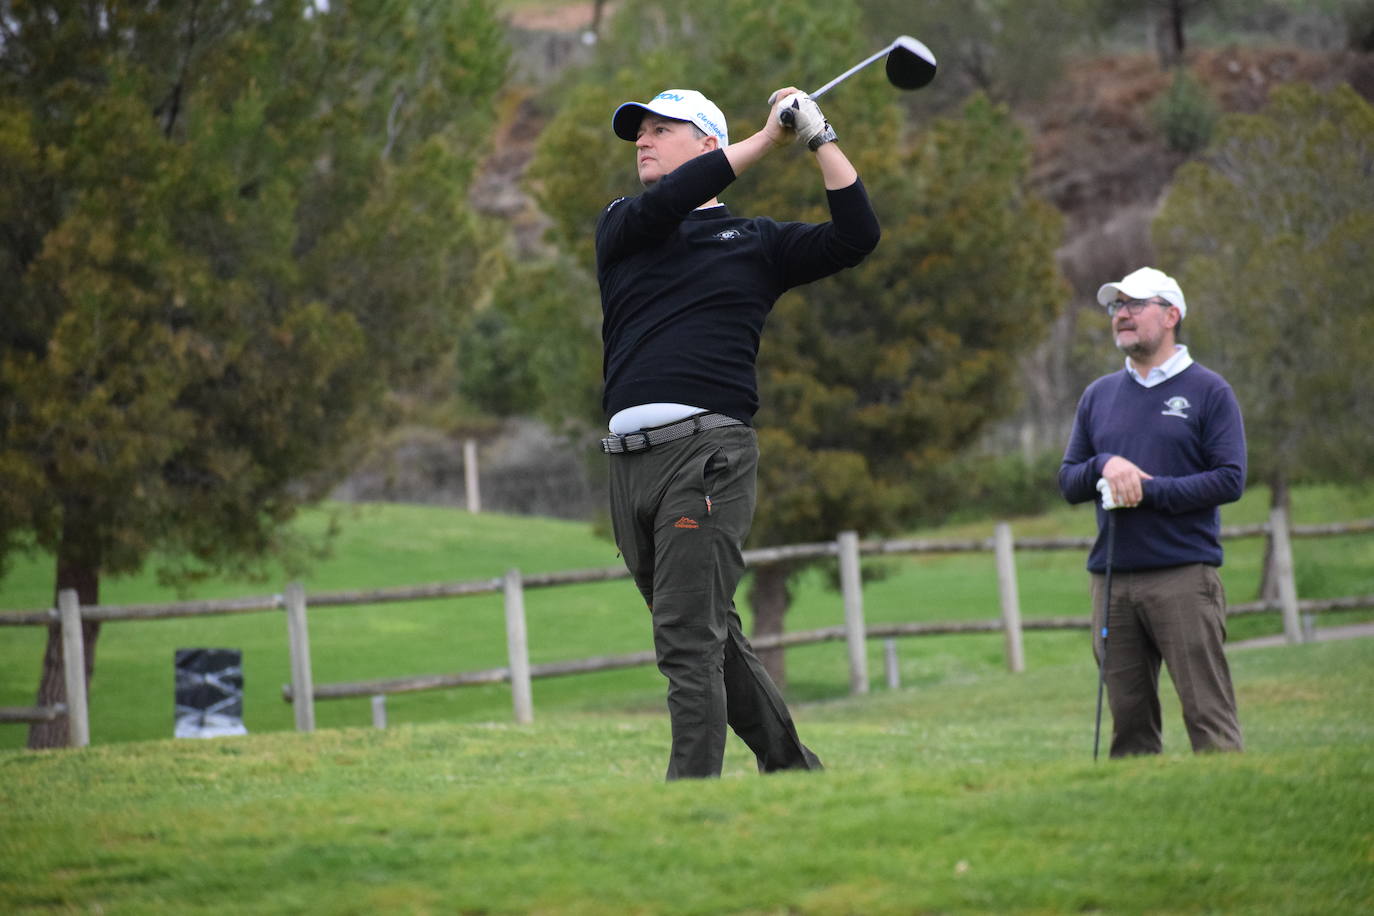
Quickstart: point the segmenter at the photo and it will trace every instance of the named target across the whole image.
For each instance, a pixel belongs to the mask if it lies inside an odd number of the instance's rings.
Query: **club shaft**
[[[1103,618],[1101,627],[1102,645],[1099,672],[1093,757],[1094,761],[1098,760],[1102,715],[1102,707],[1105,682],[1108,646],[1112,575],[1114,561],[1115,517],[1112,510],[1107,510],[1107,562],[1104,585]]]
[[[882,49],[848,70],[834,78],[818,89],[809,93],[811,98],[817,98],[850,76],[884,57],[895,47],[895,42]]]
[[[1098,760],[1100,743],[1103,697],[1104,691],[1104,678],[1100,672],[1098,684],[1096,704],[1096,713],[1094,737],[1093,756],[1094,763]]]

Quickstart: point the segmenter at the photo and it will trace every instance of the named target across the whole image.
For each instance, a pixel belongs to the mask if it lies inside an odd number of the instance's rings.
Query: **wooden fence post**
[[[467,509],[470,513],[478,514],[481,510],[477,445],[474,439],[469,438],[464,441],[464,463],[466,498]]]
[[[886,684],[889,689],[898,689],[900,685],[900,673],[896,643],[895,639],[889,638],[884,640],[884,661]]]
[[[1297,644],[1305,641],[1299,618],[1294,568],[1287,514],[1282,506],[1271,509],[1270,524],[1273,547],[1274,572],[1278,583],[1279,601],[1286,641],[1290,644]]]
[[[85,747],[90,744],[87,688],[85,672],[85,659],[80,606],[77,592],[72,589],[62,589],[58,597],[61,627],[68,727],[68,745],[72,747]]]
[[[286,585],[285,596],[291,663],[294,716],[296,729],[303,732],[315,731],[314,694],[304,587],[296,581]]]
[[[862,586],[857,531],[844,531],[838,537],[839,567],[845,618],[845,630],[849,656],[850,672],[850,689],[852,694],[866,694],[869,690],[867,665],[866,632],[863,609]]]
[[[995,524],[994,541],[1001,610],[1004,629],[1007,664],[1010,671],[1016,673],[1024,672],[1024,656],[1021,620],[1014,554],[1014,545],[1010,523],[999,522]]]
[[[526,624],[521,574],[518,569],[511,569],[506,574],[504,582],[505,609],[510,677],[515,719],[518,724],[530,724],[533,720],[530,668],[528,657]]]

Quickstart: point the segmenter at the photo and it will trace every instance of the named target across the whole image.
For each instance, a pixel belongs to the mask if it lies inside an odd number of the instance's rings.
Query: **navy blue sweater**
[[[1112,510],[1117,514],[1114,569],[1127,571],[1155,569],[1193,563],[1222,565],[1219,505],[1239,499],[1244,489],[1247,460],[1242,416],[1232,389],[1221,376],[1196,363],[1156,387],[1145,388],[1129,376],[1125,369],[1098,379],[1088,386],[1077,407],[1073,430],[1059,472],[1060,491],[1071,504],[1096,499],[1099,534],[1087,561],[1089,571],[1106,571],[1105,516],[1096,485],[1109,458],[1120,454],[1154,477],[1143,482],[1143,502],[1137,507]]]
[[[722,192],[736,177],[724,153],[718,150],[692,158],[639,195],[612,201],[601,214],[595,233],[598,278],[603,306],[604,378],[603,407],[608,418],[625,407],[654,402],[675,402],[697,406],[751,423],[759,404],[755,368],[762,328],[775,300],[787,290],[858,264],[878,244],[879,226],[861,182],[827,193],[832,222],[814,224],[734,217],[725,207],[694,209]]]

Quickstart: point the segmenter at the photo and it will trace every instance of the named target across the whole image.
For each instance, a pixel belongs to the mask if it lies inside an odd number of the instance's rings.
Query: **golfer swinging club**
[[[611,126],[618,137],[633,143],[643,194],[614,200],[601,213],[594,238],[603,311],[604,405],[611,435],[601,443],[610,463],[610,509],[616,543],[650,610],[658,667],[667,679],[672,742],[666,778],[716,777],[721,773],[727,723],[753,751],[760,771],[821,768],[820,761],[800,740],[784,701],[744,636],[732,599],[744,571],[742,550],[754,513],[758,446],[752,421],[759,404],[754,366],[765,320],[776,299],[786,291],[856,265],[875,248],[881,231],[863,186],[815,101],[791,87],[775,92],[764,128],[730,145],[725,116],[698,90],[668,89],[646,103],[628,102],[616,109]],[[813,224],[734,216],[717,198],[740,174],[794,139],[811,150],[824,182],[832,221]],[[790,111],[790,128],[778,118],[784,107]]]

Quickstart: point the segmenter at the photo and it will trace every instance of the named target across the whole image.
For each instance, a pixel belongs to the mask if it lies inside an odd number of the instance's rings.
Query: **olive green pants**
[[[755,754],[759,770],[820,769],[820,761],[801,743],[783,699],[744,636],[732,598],[745,569],[741,550],[751,525],[755,502],[758,449],[755,431],[743,425],[702,432],[646,450],[610,455],[610,510],[617,545],[651,613],[657,664],[668,683],[667,702],[673,737],[666,778],[712,777],[720,775],[728,724]]]
[[[1194,751],[1242,750],[1243,741],[1229,668],[1223,649],[1226,634],[1224,590],[1215,568],[1203,563],[1154,570],[1113,572],[1106,655],[1105,679],[1113,724],[1111,757],[1161,753],[1163,746],[1158,681],[1161,660],[1167,666],[1181,704],[1184,722]],[[1092,574],[1094,653],[1100,664],[1103,650],[1100,625],[1105,575]]]

